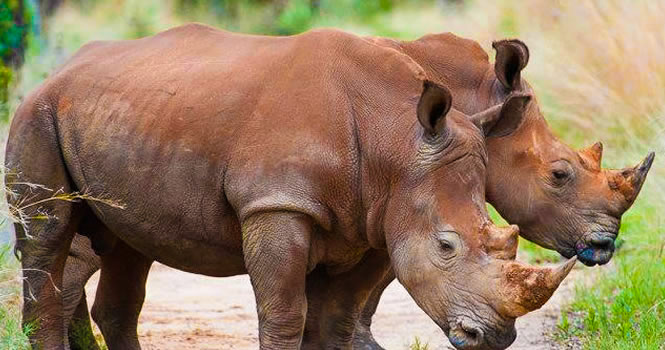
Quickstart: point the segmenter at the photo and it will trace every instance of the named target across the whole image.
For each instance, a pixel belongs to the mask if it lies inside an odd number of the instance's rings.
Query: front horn
[[[538,309],[547,302],[575,265],[578,258],[574,257],[556,267],[540,267],[532,266],[516,261],[512,261],[503,265],[501,286],[503,299],[505,303],[502,312],[504,315],[517,318],[527,313]]]

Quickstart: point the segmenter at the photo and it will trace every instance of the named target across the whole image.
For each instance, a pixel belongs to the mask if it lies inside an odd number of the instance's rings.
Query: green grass
[[[71,344],[76,344],[77,348],[84,349],[88,349],[92,347],[93,338],[91,340],[88,336],[89,329],[87,325],[74,323],[72,326],[70,333],[70,338]],[[99,330],[94,323],[92,323],[94,338],[94,343],[98,346],[100,350],[107,350],[108,348],[104,340],[102,335]]]
[[[663,218],[656,212],[661,209],[646,201],[634,208],[626,215],[622,227],[623,242],[614,259],[615,268],[609,270],[590,284],[576,288],[576,297],[571,305],[563,310],[558,324],[557,339],[564,343],[577,338],[583,345],[584,349],[603,350],[665,349],[665,235],[658,220],[652,218]]]
[[[423,343],[420,339],[420,338],[416,336],[414,339],[413,343],[412,343],[408,346],[408,350],[430,350],[429,343]]]
[[[20,266],[13,254],[10,245],[2,245],[0,248],[0,349],[5,350],[29,350],[28,336],[33,328],[30,326],[22,327],[20,313],[20,295],[21,291],[20,282]],[[101,350],[106,350],[107,348],[99,331],[93,324],[94,330],[94,335]],[[85,344],[81,347],[85,349]]]
[[[19,309],[20,301],[20,294],[19,270],[18,263],[14,258],[9,246],[0,246],[0,349],[5,349],[20,350],[29,348],[26,335],[30,332],[30,328],[23,329],[21,325]]]

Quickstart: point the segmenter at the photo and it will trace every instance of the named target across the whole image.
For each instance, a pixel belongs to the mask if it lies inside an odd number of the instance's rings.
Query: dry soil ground
[[[199,349],[258,349],[257,324],[254,298],[248,276],[213,278],[191,274],[171,269],[156,263],[152,268],[147,287],[147,297],[140,320],[139,335],[144,349],[153,350],[176,349],[180,350]],[[429,350],[452,349],[443,333],[416,305],[401,285],[395,281],[384,294],[374,320],[373,331],[378,341],[388,349],[407,349],[417,335],[423,343],[429,343]],[[551,300],[541,309],[517,320],[518,338],[510,349],[530,350],[559,349],[558,345],[554,344],[543,335],[555,326],[560,307],[571,295],[574,276],[580,272],[578,266]],[[87,286],[91,306],[97,279],[96,275]]]

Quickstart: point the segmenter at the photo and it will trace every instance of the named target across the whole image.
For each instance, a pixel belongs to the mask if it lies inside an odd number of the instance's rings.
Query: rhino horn
[[[586,160],[591,167],[599,171],[601,167],[602,154],[603,150],[603,145],[601,142],[597,142],[592,145],[584,149],[579,152],[582,157]]]
[[[645,181],[647,175],[652,165],[655,156],[654,152],[650,152],[645,158],[644,160],[635,166],[622,169],[617,171],[619,175],[615,175],[614,181],[610,182],[611,187],[621,193],[625,199],[628,206],[632,205],[640,191]]]
[[[556,267],[542,267],[532,266],[516,261],[512,261],[504,265],[503,269],[502,292],[502,296],[505,303],[502,312],[504,314],[511,317],[519,317],[531,311],[537,310],[548,301],[555,291],[572,269],[576,262],[576,257],[574,257]]]
[[[633,175],[632,182],[634,193],[631,199],[631,203],[636,198],[640,191],[648,173],[653,163],[655,156],[655,152],[650,152],[640,163],[633,168]]]

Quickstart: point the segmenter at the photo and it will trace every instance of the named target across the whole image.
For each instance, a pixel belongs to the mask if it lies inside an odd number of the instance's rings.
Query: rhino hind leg
[[[61,293],[64,268],[70,244],[79,223],[81,203],[74,203],[56,199],[53,193],[68,193],[76,191],[67,168],[64,163],[59,141],[50,111],[43,103],[37,103],[35,95],[30,95],[23,103],[15,114],[7,144],[6,159],[7,176],[5,180],[10,192],[8,201],[13,211],[23,219],[23,223],[15,223],[16,243],[16,250],[20,255],[23,277],[23,325],[34,330],[28,338],[34,349],[68,349],[63,314],[63,302]]]
[[[34,329],[29,336],[29,340],[33,348],[40,349],[68,349],[65,333],[62,296],[59,292],[62,287],[62,278],[66,253],[66,248],[74,231],[69,225],[56,225],[51,229],[40,230],[39,236],[27,237],[39,230],[33,230],[32,225],[28,225],[28,229],[24,230],[20,225],[16,225],[17,239],[17,249],[21,254],[21,261],[23,277],[23,295],[24,299],[22,324],[24,328]],[[54,239],[40,239],[45,236],[58,236],[59,243]],[[22,243],[18,241],[28,241]]]
[[[99,348],[93,333],[84,289],[87,282],[92,275],[101,268],[101,259],[93,250],[89,239],[85,236],[77,234],[74,238],[71,245],[70,252],[65,265],[65,272],[63,276],[63,293],[64,315],[65,323],[67,327],[69,342],[72,350],[98,350]]]
[[[94,321],[99,326],[107,346],[111,350],[140,350],[137,331],[138,319],[145,297],[145,285],[152,261],[123,242],[118,241],[112,251],[101,257],[102,265],[100,279],[91,313]]]
[[[100,350],[99,346],[93,332],[85,294],[83,290],[80,300],[67,324],[68,337],[71,350]]]

